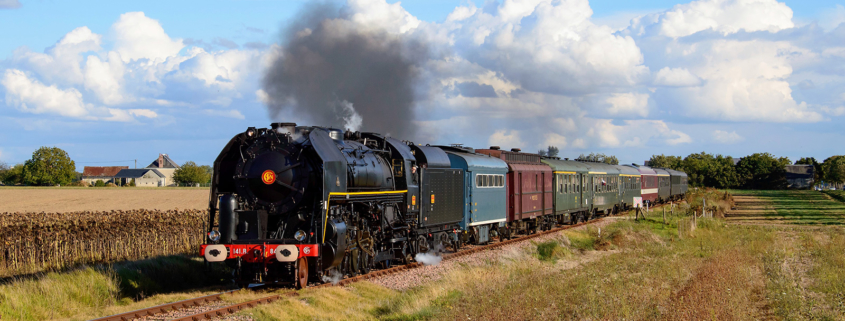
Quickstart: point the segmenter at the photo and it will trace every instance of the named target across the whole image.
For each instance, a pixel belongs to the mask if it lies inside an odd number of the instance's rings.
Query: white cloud
[[[627,147],[640,147],[644,146],[651,140],[658,140],[659,144],[678,145],[692,142],[691,137],[687,134],[677,130],[671,130],[665,122],[658,120],[625,120],[622,125],[616,125],[609,119],[595,119],[593,124],[589,129],[586,136],[595,142],[594,144],[600,147],[610,148]]]
[[[112,30],[115,40],[115,49],[120,55],[124,62],[128,62],[139,59],[163,60],[169,57],[176,56],[184,46],[181,39],[173,40],[166,34],[163,28],[158,21],[147,17],[143,12],[130,12],[121,15],[117,22],[112,26]]]
[[[351,20],[363,25],[382,29],[397,33],[405,33],[414,29],[420,25],[421,21],[417,18],[409,13],[401,6],[401,2],[390,4],[383,0],[348,0],[347,5],[352,13]]]
[[[44,53],[32,52],[25,48],[18,49],[13,53],[12,61],[20,65],[20,69],[32,70],[49,82],[64,85],[74,85],[82,83],[84,78],[80,64],[83,60],[83,53],[100,50],[102,36],[95,34],[87,27],[78,27],[67,34],[54,45],[46,49]]]
[[[730,121],[793,122],[815,122],[823,120],[821,115],[810,108],[806,102],[796,102],[792,95],[792,89],[787,81],[793,70],[791,59],[808,55],[806,50],[794,46],[787,42],[776,42],[760,40],[741,41],[729,40],[714,40],[687,44],[676,44],[673,52],[684,52],[677,55],[669,55],[674,59],[684,62],[689,70],[703,79],[703,85],[696,87],[664,88],[659,102],[667,106],[678,106],[687,116],[699,119]]]
[[[678,4],[671,9],[662,13],[649,15],[638,19],[632,26],[633,32],[640,33],[652,32],[647,29],[655,28],[662,35],[673,38],[684,37],[705,30],[713,30],[725,35],[735,33],[743,30],[748,32],[759,31],[776,31],[795,27],[792,20],[793,12],[786,4],[771,0],[699,0],[684,4]]]
[[[30,78],[22,71],[13,69],[9,69],[5,71],[1,84],[6,88],[6,103],[24,112],[36,114],[49,113],[72,117],[85,117],[88,113],[87,108],[84,103],[80,92],[72,88],[65,90],[59,89],[54,85],[48,86]]]
[[[126,110],[100,107],[85,103],[82,94],[74,88],[61,89],[54,85],[48,86],[27,76],[23,71],[12,69],[7,69],[0,84],[5,87],[6,95],[6,104],[26,113],[39,114],[51,114],[89,120],[120,121],[124,122],[134,120],[134,116],[140,116],[150,118],[158,117],[156,113],[151,110],[143,109],[134,109]]]
[[[701,79],[694,75],[685,68],[673,68],[665,67],[658,71],[655,77],[654,84],[660,86],[686,87],[691,86],[697,86],[701,84]]]
[[[610,115],[638,115],[642,117],[648,116],[649,111],[648,106],[649,94],[633,93],[615,93],[606,99],[606,101],[611,107],[607,109]]]
[[[88,56],[85,66],[84,76],[85,78],[84,85],[86,89],[94,92],[103,103],[107,105],[115,105],[132,100],[124,95],[122,86],[125,79],[123,79],[126,67],[120,59],[119,55],[115,52],[108,53],[108,59],[104,61],[96,56]]]
[[[822,106],[820,109],[825,113],[832,116],[840,116],[845,115],[845,107],[842,106],[838,107],[832,107]]]
[[[452,22],[453,21],[460,21],[468,18],[475,14],[478,9],[473,3],[470,3],[469,6],[461,6],[457,7],[447,16],[446,21]]]
[[[734,131],[729,132],[720,130],[715,130],[713,133],[713,137],[715,141],[720,143],[727,144],[733,144],[744,141],[744,137],[741,136]]]
[[[516,83],[526,90],[561,94],[597,92],[601,87],[636,85],[648,71],[643,65],[643,56],[632,38],[615,35],[610,27],[595,25],[590,19],[592,11],[587,0],[569,0],[559,1],[541,0],[533,1],[507,0],[498,7],[497,15],[492,15],[477,9],[472,16],[463,18],[460,23],[450,22],[450,40],[459,54],[474,63],[499,73],[510,82]]]
[[[520,132],[515,130],[498,130],[489,137],[488,141],[488,145],[493,146],[498,146],[504,149],[508,150],[512,148],[518,148],[522,149],[525,148],[525,143],[521,140],[520,136]]]
[[[0,0],[0,9],[14,9],[19,8],[21,7],[21,3],[17,0]]]

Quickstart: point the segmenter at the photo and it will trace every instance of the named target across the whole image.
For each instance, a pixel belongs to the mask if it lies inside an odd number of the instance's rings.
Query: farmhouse
[[[785,168],[786,173],[785,174],[787,182],[788,188],[793,189],[807,189],[811,188],[814,184],[814,165],[787,165]]]
[[[179,165],[175,162],[166,154],[159,154],[159,157],[150,164],[146,169],[156,169],[159,173],[164,175],[165,179],[165,183],[160,186],[176,186],[175,182],[173,178],[174,171],[179,168]]]
[[[119,172],[124,169],[128,169],[128,166],[85,166],[83,170],[82,177],[82,181],[89,184],[93,184],[97,182],[95,181],[101,180],[105,183],[114,182],[115,175]]]
[[[115,183],[121,186],[129,184],[134,180],[135,186],[142,187],[154,187],[167,186],[166,176],[156,169],[148,168],[141,169],[123,169],[115,175]]]

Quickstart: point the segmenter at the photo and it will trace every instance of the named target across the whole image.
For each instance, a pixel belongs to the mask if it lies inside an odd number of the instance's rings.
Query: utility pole
[[[134,168],[137,169],[137,159],[133,160],[135,161],[135,165]]]

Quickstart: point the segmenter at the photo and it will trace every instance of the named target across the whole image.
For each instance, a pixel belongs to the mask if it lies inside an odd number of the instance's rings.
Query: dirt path
[[[153,189],[137,188],[46,188],[0,188],[0,212],[47,212],[100,211],[144,209],[157,209],[161,210],[176,209],[203,209],[208,207],[209,191],[204,188],[191,189],[187,188],[157,188]]]

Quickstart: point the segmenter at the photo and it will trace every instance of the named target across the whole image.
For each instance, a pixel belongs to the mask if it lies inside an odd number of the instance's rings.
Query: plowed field
[[[206,209],[208,205],[209,192],[208,188],[60,188],[54,188],[50,187],[38,188],[6,187],[0,189],[0,212],[53,212],[58,213],[67,212],[154,209],[160,210],[181,209]]]

